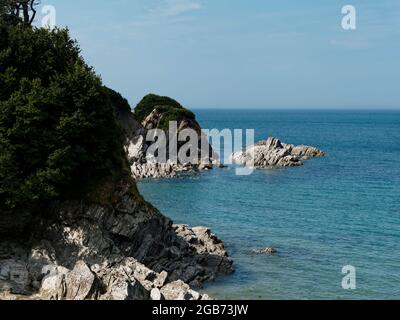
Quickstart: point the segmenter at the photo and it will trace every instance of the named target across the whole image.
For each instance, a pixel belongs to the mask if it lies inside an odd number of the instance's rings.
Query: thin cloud
[[[159,15],[169,17],[173,17],[185,14],[190,12],[197,11],[203,8],[203,5],[199,1],[193,0],[163,0],[159,7],[152,10],[153,12]]]

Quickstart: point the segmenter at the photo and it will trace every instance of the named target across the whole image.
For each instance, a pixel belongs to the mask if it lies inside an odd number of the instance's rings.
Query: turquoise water
[[[300,111],[222,111],[203,110],[195,112],[203,128],[255,128],[257,141],[271,135],[278,137],[284,142],[317,146],[328,153],[327,158],[309,160],[304,167],[287,169],[259,170],[250,176],[236,176],[233,168],[219,169],[182,179],[140,182],[139,187],[144,197],[177,223],[208,226],[224,241],[235,263],[236,271],[234,275],[220,278],[216,282],[206,286],[205,291],[217,298],[236,299],[400,299],[400,112]],[[357,290],[342,290],[342,268],[346,265],[353,265],[356,269]],[[280,252],[273,256],[253,255],[250,250],[272,245]]]

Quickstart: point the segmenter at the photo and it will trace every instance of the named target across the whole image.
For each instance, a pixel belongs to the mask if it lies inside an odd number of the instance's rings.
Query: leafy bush
[[[123,166],[122,136],[116,121],[109,91],[102,84],[101,80],[80,56],[80,50],[76,43],[70,38],[68,30],[55,30],[51,31],[6,23],[5,19],[1,19],[0,26],[0,204],[11,208],[36,204],[49,200],[69,197],[73,194],[79,194],[92,179],[109,174]]]
[[[111,103],[114,108],[115,109],[121,112],[126,112],[130,113],[132,111],[130,106],[127,100],[119,93],[109,88],[105,87],[104,88],[108,95],[108,97]]]
[[[135,108],[134,113],[135,117],[137,121],[141,122],[158,106],[163,106],[163,108],[170,108],[183,109],[183,107],[175,100],[171,98],[163,96],[152,94],[148,94],[141,100]]]
[[[135,116],[138,121],[142,122],[153,110],[157,109],[158,112],[162,113],[162,116],[158,125],[158,129],[168,130],[170,121],[177,121],[178,123],[183,120],[191,120],[195,121],[195,114],[189,110],[185,108],[175,100],[171,98],[163,96],[159,96],[154,94],[149,94],[143,98],[135,108]]]

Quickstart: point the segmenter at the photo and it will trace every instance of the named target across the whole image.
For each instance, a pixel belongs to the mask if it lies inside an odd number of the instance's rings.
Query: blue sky
[[[101,76],[105,84],[121,92],[134,105],[146,94],[150,92],[171,96],[192,108],[396,108],[400,108],[400,0],[313,0],[116,0],[112,1],[88,0],[48,0],[41,3],[55,6],[57,13],[57,26],[69,26],[73,37],[79,41],[83,55]],[[346,31],[341,28],[342,7],[349,3],[357,8],[357,31]]]

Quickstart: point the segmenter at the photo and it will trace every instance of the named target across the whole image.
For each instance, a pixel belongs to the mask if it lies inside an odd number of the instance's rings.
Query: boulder
[[[42,297],[48,300],[61,300],[66,297],[67,290],[65,277],[71,271],[61,266],[50,265],[46,265],[48,266],[43,267],[42,273],[44,276],[42,280],[40,289],[40,293]]]
[[[167,300],[200,300],[201,296],[199,293],[191,289],[190,288],[187,284],[180,280],[176,281],[168,284],[162,288],[161,289],[161,293],[165,298]]]
[[[95,276],[86,263],[82,261],[78,261],[75,266],[73,270],[65,275],[66,297],[67,300],[83,300],[92,298],[96,293],[96,278]]]
[[[127,280],[123,278],[119,278],[109,286],[106,294],[101,297],[101,299],[106,300],[149,300],[150,294],[140,283],[139,281],[133,279],[131,280]]]

